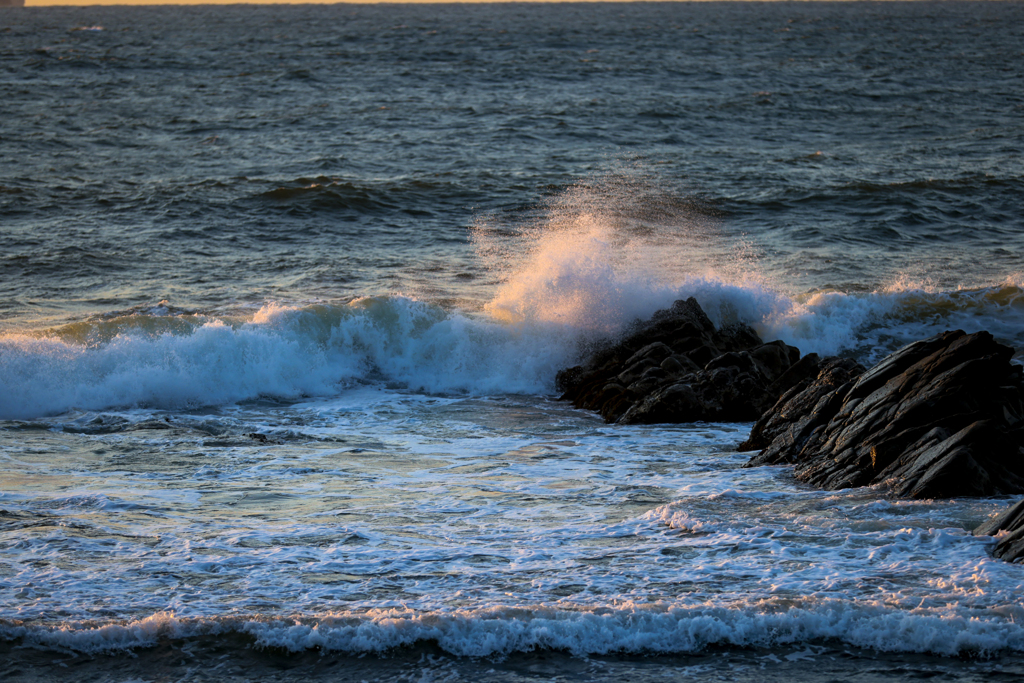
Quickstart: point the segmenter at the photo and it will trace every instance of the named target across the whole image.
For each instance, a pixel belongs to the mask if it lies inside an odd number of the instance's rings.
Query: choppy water
[[[41,676],[81,680],[267,678],[669,680],[687,678],[903,680],[910,675],[981,681],[1024,674],[1024,572],[988,558],[989,541],[966,532],[1009,500],[891,501],[880,488],[824,493],[795,484],[785,468],[742,469],[748,424],[616,428],[554,400],[554,371],[578,360],[581,348],[682,297],[695,295],[717,323],[742,320],[807,352],[849,354],[869,364],[904,343],[947,328],[986,329],[1024,353],[1024,98],[1024,3],[480,5],[0,9],[0,672],[14,681]]]

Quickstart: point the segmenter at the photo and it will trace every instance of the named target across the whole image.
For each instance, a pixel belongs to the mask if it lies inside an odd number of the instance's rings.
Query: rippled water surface
[[[792,294],[823,285],[873,288],[904,272],[950,286],[997,282],[1022,269],[1020,231],[1022,83],[1020,3],[716,4],[255,7],[42,8],[2,11],[4,127],[1,201],[4,317],[17,323],[160,301],[203,307],[274,298],[347,297],[396,291],[487,300],[489,280],[468,244],[467,228],[487,215],[523,217],[565,187],[641,157],[655,177],[645,191],[675,201],[701,198],[726,243],[745,235],[764,270]]]

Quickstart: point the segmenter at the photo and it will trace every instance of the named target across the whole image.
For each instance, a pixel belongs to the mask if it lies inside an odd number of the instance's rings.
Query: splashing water
[[[681,199],[666,180],[654,177],[638,163],[577,184],[551,199],[530,221],[514,224],[489,215],[476,224],[473,238],[482,258],[502,282],[484,311],[503,323],[543,322],[564,325],[580,338],[613,337],[634,319],[643,319],[678,299],[694,296],[717,325],[741,322],[753,326],[765,340],[781,339],[810,353],[854,355],[871,364],[902,345],[946,329],[989,330],[1006,343],[1024,350],[1024,290],[1019,274],[997,284],[965,285],[945,291],[928,275],[895,275],[887,285],[871,291],[846,291],[832,286],[803,293],[792,291],[778,273],[768,275],[758,259],[759,247],[745,235],[730,235],[710,208],[697,199]]]
[[[41,331],[0,335],[0,418],[26,418],[78,409],[138,406],[175,408],[220,405],[260,397],[287,399],[334,395],[364,381],[394,382],[414,391],[473,394],[552,393],[556,370],[578,362],[587,343],[614,337],[631,323],[686,297],[695,297],[716,325],[740,322],[752,325],[765,340],[781,339],[806,353],[847,354],[871,364],[898,347],[946,329],[989,330],[1000,340],[1024,350],[1024,284],[1018,276],[997,285],[944,291],[926,279],[903,277],[876,291],[853,292],[830,288],[792,295],[761,272],[753,245],[742,236],[729,236],[708,208],[635,166],[576,184],[518,222],[487,216],[478,220],[472,237],[480,260],[499,284],[480,314],[404,296],[364,297],[345,304],[288,305],[271,303],[245,314],[215,315],[176,308],[164,301]]]
[[[479,220],[473,238],[489,269],[498,274],[502,284],[484,310],[495,318],[507,322],[540,321],[568,325],[582,335],[611,336],[635,318],[643,318],[671,304],[679,295],[681,275],[712,272],[707,246],[715,244],[717,231],[712,218],[694,201],[679,200],[641,170],[635,167],[577,184],[551,199],[532,223],[508,226],[492,216]]]

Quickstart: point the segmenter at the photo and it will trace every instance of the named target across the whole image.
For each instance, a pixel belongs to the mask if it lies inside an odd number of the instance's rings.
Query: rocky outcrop
[[[563,399],[572,401],[576,407],[597,411],[608,421],[624,424],[675,423],[698,421],[754,421],[787,390],[817,370],[817,357],[800,359],[798,349],[778,341],[765,344],[749,326],[733,325],[717,329],[694,299],[689,298],[655,314],[650,321],[638,325],[620,341],[594,353],[587,364],[560,371],[556,380]]]
[[[809,438],[825,425],[838,413],[844,392],[839,389],[848,389],[851,383],[866,370],[860,364],[848,359],[832,358],[816,364],[817,374],[804,379],[781,397],[773,408],[762,416],[755,424],[747,441],[739,445],[740,451],[764,449],[748,463],[752,466],[757,465],[795,462],[795,458]]]
[[[887,482],[896,495],[918,498],[991,495],[1024,492],[1024,381],[1021,367],[1010,364],[1014,349],[998,344],[987,331],[968,335],[954,330],[902,348],[866,372],[850,361],[834,359],[822,364],[816,377],[791,388],[757,423],[743,449],[763,449],[748,464],[794,463],[796,479],[830,490]]]
[[[1024,500],[1021,500],[990,521],[983,523],[972,532],[976,536],[986,535],[999,537],[993,551],[993,556],[1010,562],[1024,560]]]

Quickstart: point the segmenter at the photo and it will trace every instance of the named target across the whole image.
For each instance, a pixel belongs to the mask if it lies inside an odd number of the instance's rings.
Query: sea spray
[[[740,322],[752,325],[766,341],[780,339],[808,353],[853,355],[870,364],[902,345],[950,328],[963,327],[967,332],[989,329],[1002,341],[1024,350],[1024,298],[1019,276],[1000,283],[960,287],[946,292],[925,279],[899,276],[876,290],[851,291],[829,286],[806,292],[789,291],[778,275],[769,276],[759,261],[760,248],[744,234],[731,235],[711,206],[636,162],[581,181],[553,196],[537,210],[515,220],[497,214],[480,217],[473,231],[479,257],[500,282],[485,311],[504,322],[540,322],[566,325],[581,341],[614,337],[634,320],[642,319],[680,299],[694,296],[717,326]]]
[[[580,182],[555,195],[525,220],[510,222],[502,216],[481,216],[474,229],[474,242],[488,269],[496,275],[501,283],[485,310],[497,319],[513,321],[527,320],[564,323],[582,335],[606,337],[615,335],[633,320],[647,318],[655,311],[668,306],[680,295],[679,279],[692,274],[711,276],[713,271],[707,246],[717,244],[715,222],[698,201],[673,193],[668,185],[636,163]]]

